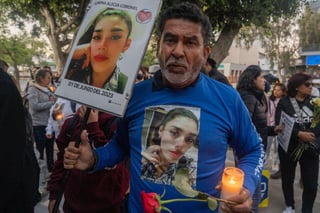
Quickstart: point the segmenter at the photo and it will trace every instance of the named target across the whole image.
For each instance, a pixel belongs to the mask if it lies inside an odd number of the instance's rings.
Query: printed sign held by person
[[[123,116],[128,101],[131,95],[132,88],[135,82],[135,78],[145,51],[156,17],[161,5],[161,0],[152,1],[142,0],[129,1],[125,0],[118,0],[117,2],[93,0],[87,13],[82,22],[74,44],[68,57],[66,65],[61,76],[61,83],[56,92],[56,95],[70,100],[114,114],[118,116]]]

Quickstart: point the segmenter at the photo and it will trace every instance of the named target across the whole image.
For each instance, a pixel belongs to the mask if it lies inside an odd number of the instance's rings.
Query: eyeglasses
[[[314,85],[310,82],[306,82],[305,81],[304,86],[309,87]]]

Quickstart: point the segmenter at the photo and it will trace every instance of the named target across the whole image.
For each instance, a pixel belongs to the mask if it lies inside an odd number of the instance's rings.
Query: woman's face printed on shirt
[[[165,160],[169,163],[176,163],[188,150],[196,142],[198,133],[197,125],[195,121],[187,117],[179,116],[168,122],[165,126],[160,126],[159,133],[161,140],[160,144],[161,148],[161,160]]]
[[[94,72],[112,72],[116,64],[120,54],[128,49],[131,43],[131,39],[128,38],[129,30],[127,25],[125,21],[119,16],[114,15],[112,16],[107,16],[101,19],[96,25],[93,32],[92,39],[90,43],[91,51],[91,57],[90,61]]]

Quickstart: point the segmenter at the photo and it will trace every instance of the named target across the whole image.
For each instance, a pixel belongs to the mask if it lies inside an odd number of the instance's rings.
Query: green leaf
[[[208,205],[209,209],[213,211],[216,210],[217,206],[218,206],[217,201],[216,199],[209,197],[208,198]]]
[[[164,206],[163,207],[162,205],[161,210],[171,213],[173,212],[168,208]]]
[[[188,176],[189,178],[188,170],[185,168],[181,168],[176,172],[175,176],[175,180],[174,178],[173,184],[177,191],[178,191],[185,196],[190,197],[195,197],[200,193],[192,188],[188,182]]]

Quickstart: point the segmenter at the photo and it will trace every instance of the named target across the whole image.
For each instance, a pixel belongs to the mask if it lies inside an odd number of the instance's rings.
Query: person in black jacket
[[[1,138],[0,161],[1,162],[0,169],[2,173],[0,176],[0,213],[34,213],[35,198],[37,190],[37,186],[35,185],[37,182],[36,169],[37,163],[33,154],[33,148],[31,145],[31,150],[27,140],[27,133],[25,117],[25,112],[20,94],[16,86],[11,77],[7,74],[5,69],[0,64],[0,132]],[[32,180],[36,180],[34,185],[33,183]]]
[[[280,131],[281,128],[278,126],[267,126],[267,113],[266,115],[268,109],[267,105],[267,101],[265,93],[265,87],[266,81],[262,75],[262,71],[260,67],[255,65],[250,65],[243,71],[239,77],[239,80],[236,88],[248,109],[253,123],[255,127],[261,138],[264,150],[266,152],[267,143],[267,139],[268,135],[276,135],[276,132]],[[252,210],[257,213],[258,211],[258,206],[260,202],[261,198],[260,188],[260,184],[259,184],[253,196],[253,201]]]
[[[225,75],[219,71],[218,72],[216,61],[213,59],[209,57],[208,56],[206,63],[204,63],[204,64],[201,71],[212,78],[223,83],[227,85],[232,86]]]
[[[297,73],[289,79],[287,87],[287,96],[281,99],[277,105],[275,117],[276,121],[276,124],[279,124],[281,119],[281,113],[284,112],[295,119],[295,122],[292,131],[287,151],[282,148],[282,146],[278,146],[278,153],[279,155],[283,194],[285,199],[286,206],[287,206],[283,213],[293,213],[295,208],[294,193],[294,188],[295,170],[297,165],[297,161],[295,161],[293,153],[299,143],[308,143],[315,140],[315,138],[320,136],[320,128],[319,124],[314,128],[310,128],[311,122],[313,115],[313,106],[310,102],[312,89],[312,77],[305,73]],[[319,155],[310,148],[303,152],[301,157],[298,161],[300,166],[301,178],[303,186],[302,203],[301,213],[312,213],[313,206],[316,196],[318,184],[319,164]]]

